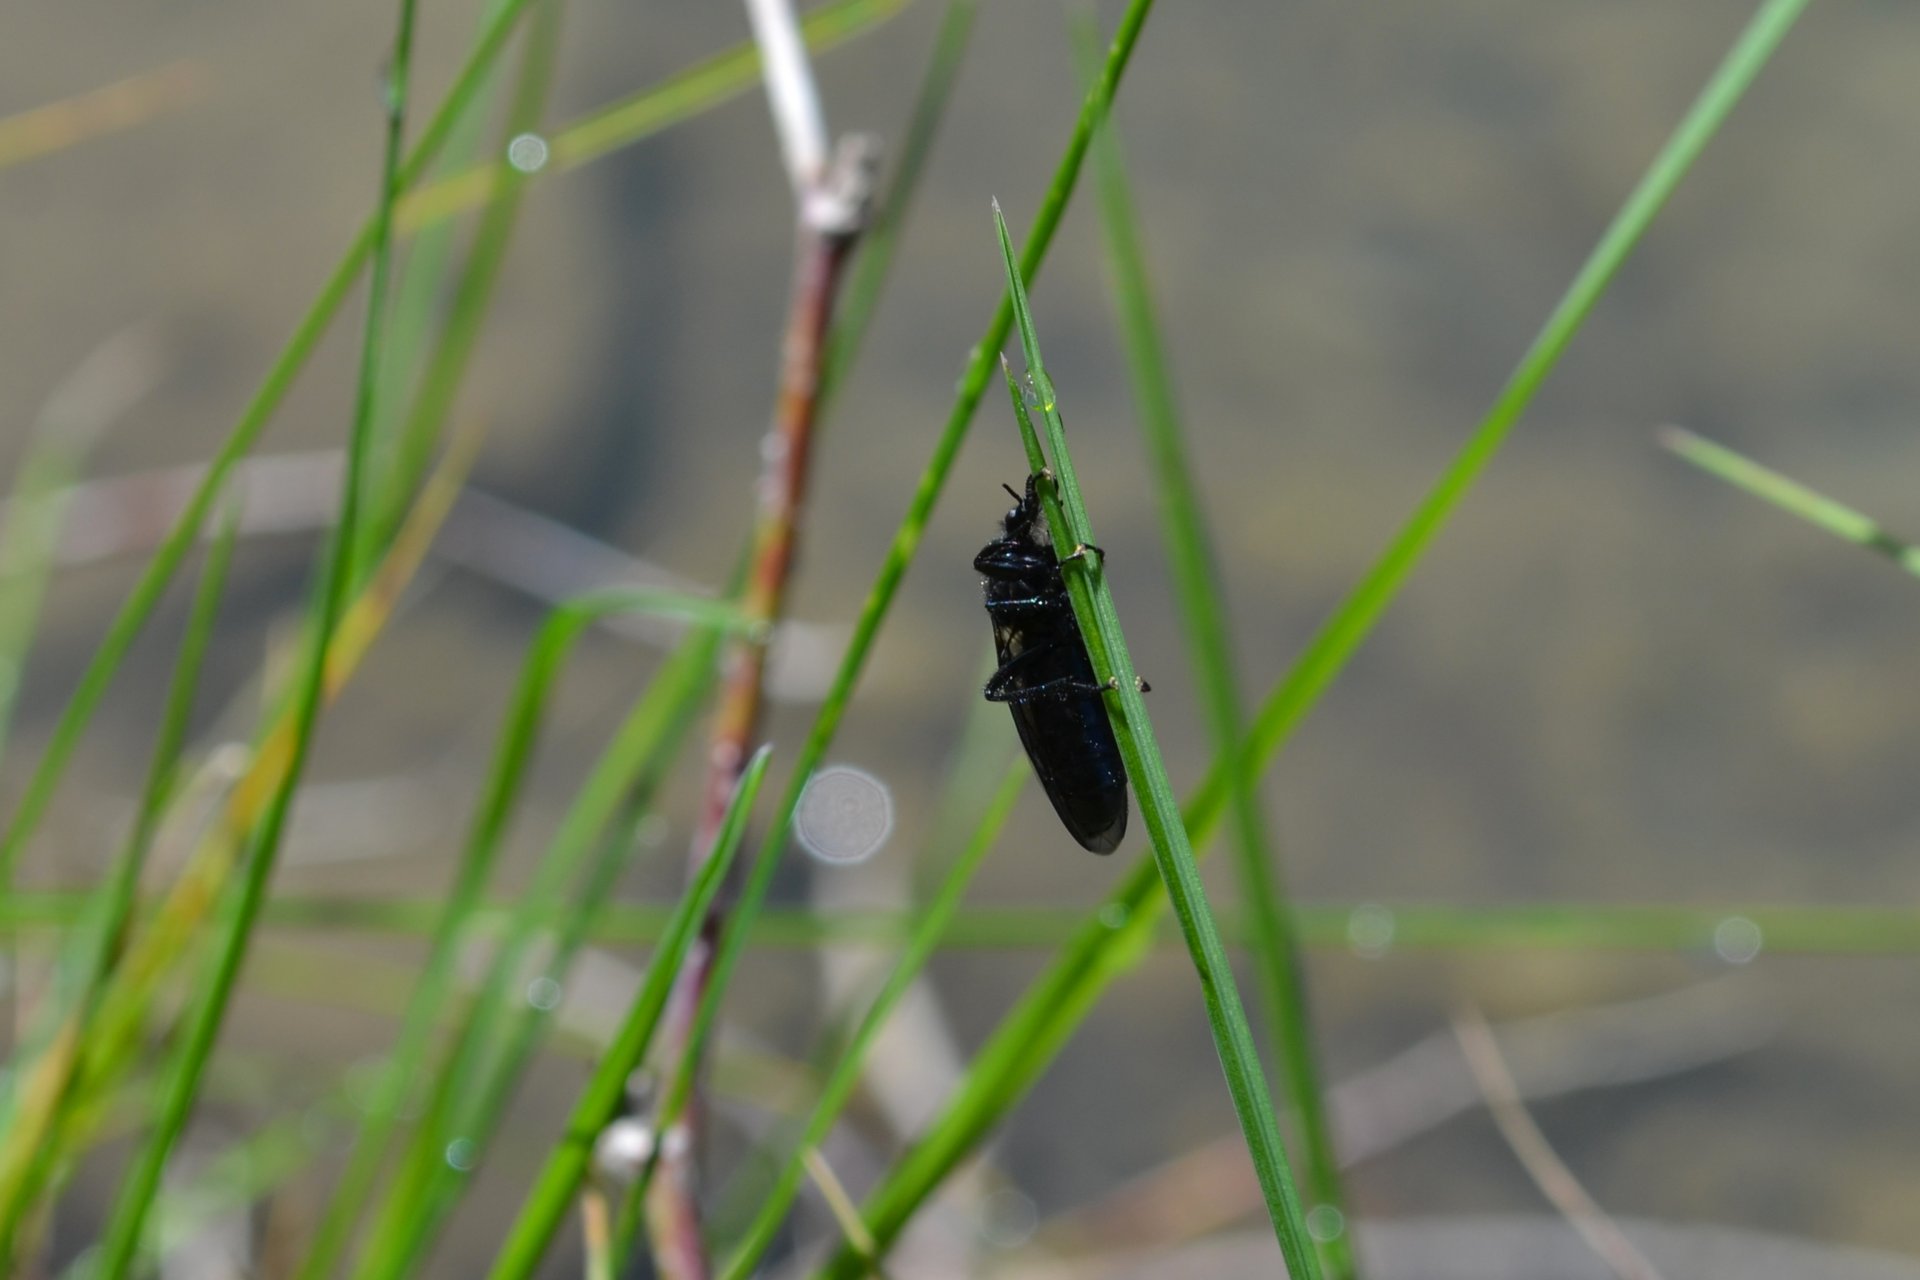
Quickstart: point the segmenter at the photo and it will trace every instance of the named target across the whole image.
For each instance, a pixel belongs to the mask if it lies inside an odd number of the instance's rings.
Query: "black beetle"
[[[1035,490],[1040,476],[1029,475],[1024,496],[1007,487],[1017,503],[1004,519],[1004,532],[976,555],[973,567],[982,574],[986,608],[992,621],[999,666],[984,688],[986,699],[1008,704],[1024,748],[1061,821],[1083,848],[1104,855],[1120,844],[1127,822],[1126,776],[1103,695],[1109,687],[1097,681],[1067,593],[1049,529]],[[1099,553],[1098,548],[1084,547],[1068,558]]]

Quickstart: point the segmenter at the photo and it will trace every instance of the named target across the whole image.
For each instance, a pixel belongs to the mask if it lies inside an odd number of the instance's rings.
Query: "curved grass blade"
[[[1296,1280],[1318,1280],[1321,1272],[1289,1166],[1252,1034],[1149,718],[1105,575],[1089,568],[1091,557],[1062,556],[1066,586],[1097,677],[1112,684],[1107,710],[1149,835],[1156,866],[1193,959],[1220,1062],[1289,1275]],[[1030,380],[1047,427],[1048,447],[1044,454],[1021,393],[1009,373],[1006,380],[1032,471],[1053,476],[1038,488],[1056,548],[1095,546],[1094,532],[1075,473],[1055,390],[1046,372],[1009,233],[996,202],[994,218]]]
[[[1473,434],[1388,548],[1315,636],[1299,660],[1265,701],[1236,760],[1217,762],[1186,808],[1186,827],[1195,845],[1203,844],[1223,810],[1232,770],[1256,767],[1270,758],[1357,648],[1511,429],[1651,221],[1805,7],[1806,0],[1770,0],[1762,5],[1612,221]],[[1163,904],[1155,870],[1144,863],[1135,869],[1007,1016],[982,1050],[949,1106],[868,1199],[863,1216],[883,1246],[894,1238],[923,1201],[1042,1072],[1108,983],[1150,945],[1154,918]],[[851,1280],[860,1264],[844,1249],[825,1264],[821,1276]]]
[[[748,817],[769,761],[770,747],[761,747],[748,764],[724,818],[713,849],[675,911],[662,944],[649,962],[643,984],[615,1041],[602,1058],[576,1106],[564,1136],[547,1161],[490,1272],[491,1280],[522,1280],[534,1271],[586,1176],[596,1137],[618,1113],[628,1078],[643,1059],[665,1007],[675,977],[718,890],[743,841]]]

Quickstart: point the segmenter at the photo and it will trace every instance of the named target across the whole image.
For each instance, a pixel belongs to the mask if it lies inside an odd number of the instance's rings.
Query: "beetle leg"
[[[988,701],[1016,705],[1045,699],[1058,700],[1077,694],[1098,694],[1110,689],[1110,685],[1082,681],[1070,676],[1065,676],[1017,689],[1006,689],[1003,682],[990,678],[984,694]]]
[[[983,549],[974,559],[974,567],[979,573],[1002,578],[1015,578],[1038,574],[1049,574],[1057,568],[1052,558],[1021,547],[1017,544],[997,542]]]
[[[1077,679],[1070,675],[1020,687],[1013,687],[1023,664],[1038,655],[1052,651],[1051,644],[1024,650],[997,669],[988,680],[983,691],[987,700],[1015,705],[1044,698],[1062,698],[1077,693],[1096,693],[1104,691],[1108,686]]]

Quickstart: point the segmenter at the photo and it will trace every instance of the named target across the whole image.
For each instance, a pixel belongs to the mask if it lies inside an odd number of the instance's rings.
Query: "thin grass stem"
[[[1154,859],[1195,966],[1217,1052],[1290,1278],[1317,1280],[1321,1274],[1252,1035],[1149,718],[1105,575],[1091,567],[1097,557],[1067,557],[1063,574],[1096,677],[1109,683],[1108,709],[1123,760],[1150,837]],[[1010,236],[996,202],[994,217],[1029,377],[1046,426],[1048,440],[1044,452],[1020,390],[1008,372],[1007,384],[1032,471],[1052,478],[1038,487],[1055,548],[1093,547],[1097,542],[1068,448],[1056,391],[1045,369],[1027,297]]]
[[[1162,519],[1163,536],[1215,758],[1229,759],[1244,732],[1244,714],[1218,567],[1186,452],[1170,363],[1161,331],[1118,136],[1110,117],[1103,121],[1094,143],[1095,171],[1115,304]],[[1273,1057],[1300,1140],[1304,1185],[1314,1207],[1328,1206],[1342,1223],[1350,1219],[1320,1082],[1307,991],[1276,849],[1259,804],[1256,778],[1242,768],[1231,777],[1230,832],[1242,903],[1251,926],[1255,967]],[[1351,1280],[1358,1273],[1349,1237],[1344,1231],[1321,1241],[1322,1260],[1334,1280]],[[1075,24],[1084,58],[1092,55],[1091,16]]]

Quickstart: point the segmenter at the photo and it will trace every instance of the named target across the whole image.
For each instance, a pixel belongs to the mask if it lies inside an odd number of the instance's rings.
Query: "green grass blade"
[[[805,1175],[804,1156],[823,1142],[860,1081],[867,1054],[897,1004],[915,982],[949,926],[974,875],[998,837],[1029,777],[1030,767],[1024,759],[1017,759],[992,797],[964,851],[949,870],[936,895],[919,914],[911,938],[844,1049],[840,1053],[787,1163],[780,1171],[757,1216],[722,1271],[723,1280],[747,1280],[774,1239]]]
[[[1095,176],[1120,329],[1162,519],[1163,537],[1215,758],[1230,759],[1244,732],[1242,704],[1217,566],[1182,437],[1183,430],[1118,137],[1110,120],[1104,121],[1093,145]],[[1324,1205],[1348,1221],[1337,1156],[1322,1095],[1307,994],[1274,844],[1259,806],[1255,777],[1242,768],[1230,775],[1230,828],[1241,899],[1251,925],[1255,967],[1272,1051],[1300,1140],[1304,1185],[1314,1209]],[[1322,1259],[1334,1280],[1350,1280],[1358,1273],[1348,1234],[1322,1232]],[[1090,39],[1090,23],[1078,27]]]
[[[466,1179],[444,1161],[448,1143],[462,1137],[472,1143],[476,1159],[486,1151],[500,1106],[523,1068],[545,1013],[510,995],[536,945],[553,929],[560,932],[545,963],[545,975],[560,982],[575,953],[607,907],[605,894],[584,893],[580,904],[568,909],[567,888],[583,876],[593,881],[624,863],[625,835],[605,842],[604,831],[623,808],[636,817],[657,785],[709,687],[720,637],[710,630],[690,638],[661,671],[603,753],[565,815],[490,960],[475,999],[433,1077],[426,1114],[416,1128],[400,1173],[384,1200],[356,1274],[366,1278],[402,1275],[431,1241]]]
[[[375,414],[377,427],[375,445],[369,460],[369,482],[374,511],[387,509],[383,494],[393,472],[397,422],[424,363],[424,351],[449,294],[456,235],[454,224],[445,221],[423,229],[412,238],[396,281]],[[478,156],[490,123],[483,109],[464,113],[450,131],[440,151],[438,166],[464,169]],[[506,0],[488,0],[478,23],[482,32],[496,18]],[[523,55],[521,85],[529,83],[531,54]],[[364,560],[367,539],[363,532],[363,548],[355,559]]]
[[[374,500],[358,554],[358,562],[366,565],[402,522],[413,494],[427,473],[445,421],[453,405],[482,332],[515,229],[528,177],[510,164],[497,167],[493,192],[453,289],[446,323],[426,363],[407,415],[396,425],[384,471],[375,477]],[[527,35],[520,73],[507,109],[506,137],[534,130],[541,121],[550,92],[558,51],[563,3],[559,0],[540,3]]]
[[[578,636],[595,621],[616,613],[671,611],[705,616],[703,621],[741,626],[744,620],[730,604],[656,590],[613,590],[581,598],[550,613],[529,651],[510,706],[476,816],[386,1068],[366,1104],[347,1162],[300,1274],[310,1280],[332,1274],[372,1191],[406,1099],[426,1075],[434,1030],[454,990],[455,966],[518,802],[552,690]],[[663,687],[678,688],[683,670],[695,675],[709,666],[715,641],[691,644],[696,656],[671,663],[662,674]]]
[[[81,1043],[88,1041],[87,1029],[114,957],[129,926],[138,895],[139,881],[177,777],[202,667],[224,589],[236,537],[238,505],[230,507],[211,545],[173,670],[162,719],[134,822],[105,882],[88,898],[88,914],[61,965],[63,982],[42,1018],[48,1025],[21,1096],[7,1096],[16,1109],[0,1126],[6,1136],[0,1152],[0,1259],[12,1258],[23,1214],[31,1209],[61,1150],[60,1138]]]
[[[1307,1229],[1252,1034],[1151,724],[1105,575],[1089,567],[1097,558],[1063,556],[1063,575],[1097,676],[1114,684],[1107,702],[1116,737],[1149,834],[1156,864],[1193,959],[1216,1048],[1289,1275],[1296,1280],[1319,1280],[1319,1259]],[[1038,487],[1056,548],[1092,546],[1096,540],[1068,447],[1056,392],[1047,374],[1010,236],[996,203],[994,216],[1027,368],[1047,429],[1052,482]],[[1019,388],[1009,376],[1006,380],[1026,450],[1036,472],[1048,466]]]
[[[241,1210],[302,1174],[323,1152],[347,1105],[337,1097],[274,1119],[229,1145],[181,1185],[162,1187],[156,1198],[149,1247],[141,1265],[146,1268],[195,1241],[212,1222]],[[63,1280],[95,1280],[100,1259],[98,1247],[82,1250],[62,1272]]]
[[[861,237],[858,256],[843,287],[828,336],[819,394],[823,402],[830,400],[851,371],[891,267],[906,218],[951,96],[971,33],[977,6],[975,0],[949,0],[935,43],[933,54],[920,86],[888,188],[876,206],[870,225]]]
[[[1685,460],[1724,481],[1831,534],[1885,556],[1907,572],[1920,577],[1920,548],[1890,533],[1870,517],[1730,449],[1676,426],[1660,433],[1663,445]]]
[[[1504,439],[1648,225],[1803,9],[1806,0],[1769,0],[1757,12],[1616,216],[1529,348],[1490,411],[1400,534],[1320,631],[1256,716],[1238,759],[1217,763],[1186,808],[1187,829],[1195,844],[1204,843],[1225,804],[1231,770],[1257,766],[1270,758],[1363,640],[1440,528]],[[1163,904],[1155,871],[1144,864],[1134,870],[1004,1020],[975,1061],[950,1105],[869,1199],[862,1216],[882,1245],[893,1238],[920,1204],[1038,1076],[1114,975],[1125,970],[1151,941],[1154,917]],[[851,1280],[858,1262],[843,1250],[820,1273],[838,1280]]]
[[[162,1170],[196,1100],[201,1077],[221,1027],[266,889],[323,700],[328,648],[348,595],[364,461],[371,432],[392,237],[392,213],[402,187],[403,139],[416,0],[401,0],[388,86],[385,154],[375,215],[368,306],[355,411],[350,434],[338,521],[316,592],[309,650],[295,697],[293,753],[289,767],[262,820],[210,970],[189,1017],[184,1039],[169,1071],[162,1112],[126,1178],[105,1236],[100,1273],[107,1280],[121,1280],[133,1264]]]
[[[615,1041],[602,1058],[578,1102],[563,1137],[550,1156],[490,1272],[491,1280],[519,1280],[533,1273],[586,1176],[596,1137],[618,1113],[628,1078],[643,1059],[689,947],[743,841],[747,820],[766,769],[770,749],[763,746],[748,764],[724,818],[713,849],[674,914],[665,939],[649,962],[643,984]]]
[[[325,334],[380,237],[376,217],[364,226],[325,284],[209,465],[195,490],[111,624],[61,716],[0,841],[0,889],[10,885],[19,856],[41,820],[83,731],[133,642],[167,588],[235,465],[248,454]],[[507,0],[494,22],[486,28],[437,113],[428,124],[399,175],[402,186],[418,179],[482,85],[529,0]]]

